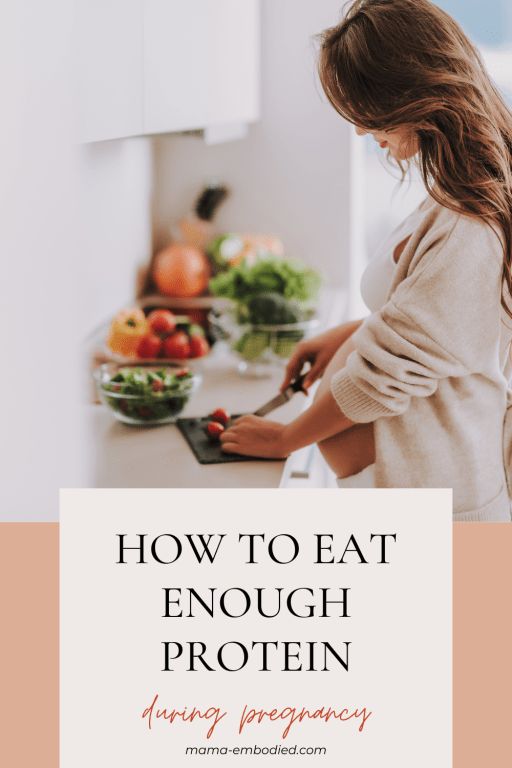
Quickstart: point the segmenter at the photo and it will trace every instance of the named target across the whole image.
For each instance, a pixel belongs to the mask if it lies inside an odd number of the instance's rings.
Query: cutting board
[[[205,427],[211,419],[206,417],[202,418],[182,418],[177,420],[176,424],[200,464],[218,464],[262,460],[235,454],[222,453],[221,444],[210,440],[205,433]],[[234,420],[239,416],[233,416]]]

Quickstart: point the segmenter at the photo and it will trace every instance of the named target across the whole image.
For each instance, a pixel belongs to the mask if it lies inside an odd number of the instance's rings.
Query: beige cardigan
[[[512,372],[511,358],[512,322],[501,306],[502,272],[502,246],[498,237],[487,224],[453,212],[428,199],[421,207],[423,217],[399,259],[386,305],[367,319],[353,337],[356,349],[348,358],[346,366],[333,377],[330,388],[342,412],[355,423],[374,422],[376,450],[376,483],[378,487],[451,487],[454,493],[454,521],[510,521],[510,498],[512,494],[512,391],[507,388]]]

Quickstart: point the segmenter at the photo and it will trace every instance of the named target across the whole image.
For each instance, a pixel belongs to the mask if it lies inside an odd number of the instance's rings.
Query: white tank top
[[[396,265],[394,258],[394,253],[397,246],[412,235],[423,215],[426,201],[423,201],[391,234],[377,251],[368,264],[362,276],[360,289],[363,300],[370,311],[375,312],[379,311],[386,303],[394,276]]]

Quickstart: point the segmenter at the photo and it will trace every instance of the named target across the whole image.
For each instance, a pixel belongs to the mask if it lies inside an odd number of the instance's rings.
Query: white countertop
[[[117,422],[105,406],[91,404],[87,409],[87,428],[91,453],[92,482],[95,487],[279,487],[285,461],[255,461],[214,465],[200,465],[176,426],[172,424],[158,427],[133,427]],[[231,413],[252,412],[277,393],[282,379],[282,372],[273,371],[271,377],[263,379],[243,378],[236,369],[236,362],[221,355],[213,355],[199,368],[203,378],[201,386],[191,399],[182,416],[204,416],[218,407],[224,407]],[[268,418],[287,422],[297,416],[306,403],[305,397],[298,393],[291,401]]]

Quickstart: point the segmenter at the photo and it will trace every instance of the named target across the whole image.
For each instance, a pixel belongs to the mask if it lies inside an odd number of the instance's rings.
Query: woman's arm
[[[291,423],[285,426],[283,438],[288,453],[314,443],[318,443],[326,439],[342,432],[352,427],[354,423],[344,415],[330,390],[326,390],[322,395],[315,400],[313,404]]]
[[[322,376],[327,366],[338,350],[362,324],[364,320],[358,320],[345,323],[310,339],[300,342],[296,347],[287,365],[284,379],[281,386],[283,392],[295,378],[299,376],[303,369],[305,363],[310,363],[311,367],[306,376],[304,385],[307,389],[318,379]]]
[[[285,425],[254,416],[245,416],[237,420],[234,425],[221,435],[222,447],[225,452],[265,458],[284,458],[294,451],[311,444],[320,442],[352,427],[353,423],[343,414],[330,391],[328,389],[300,416],[289,424]]]

